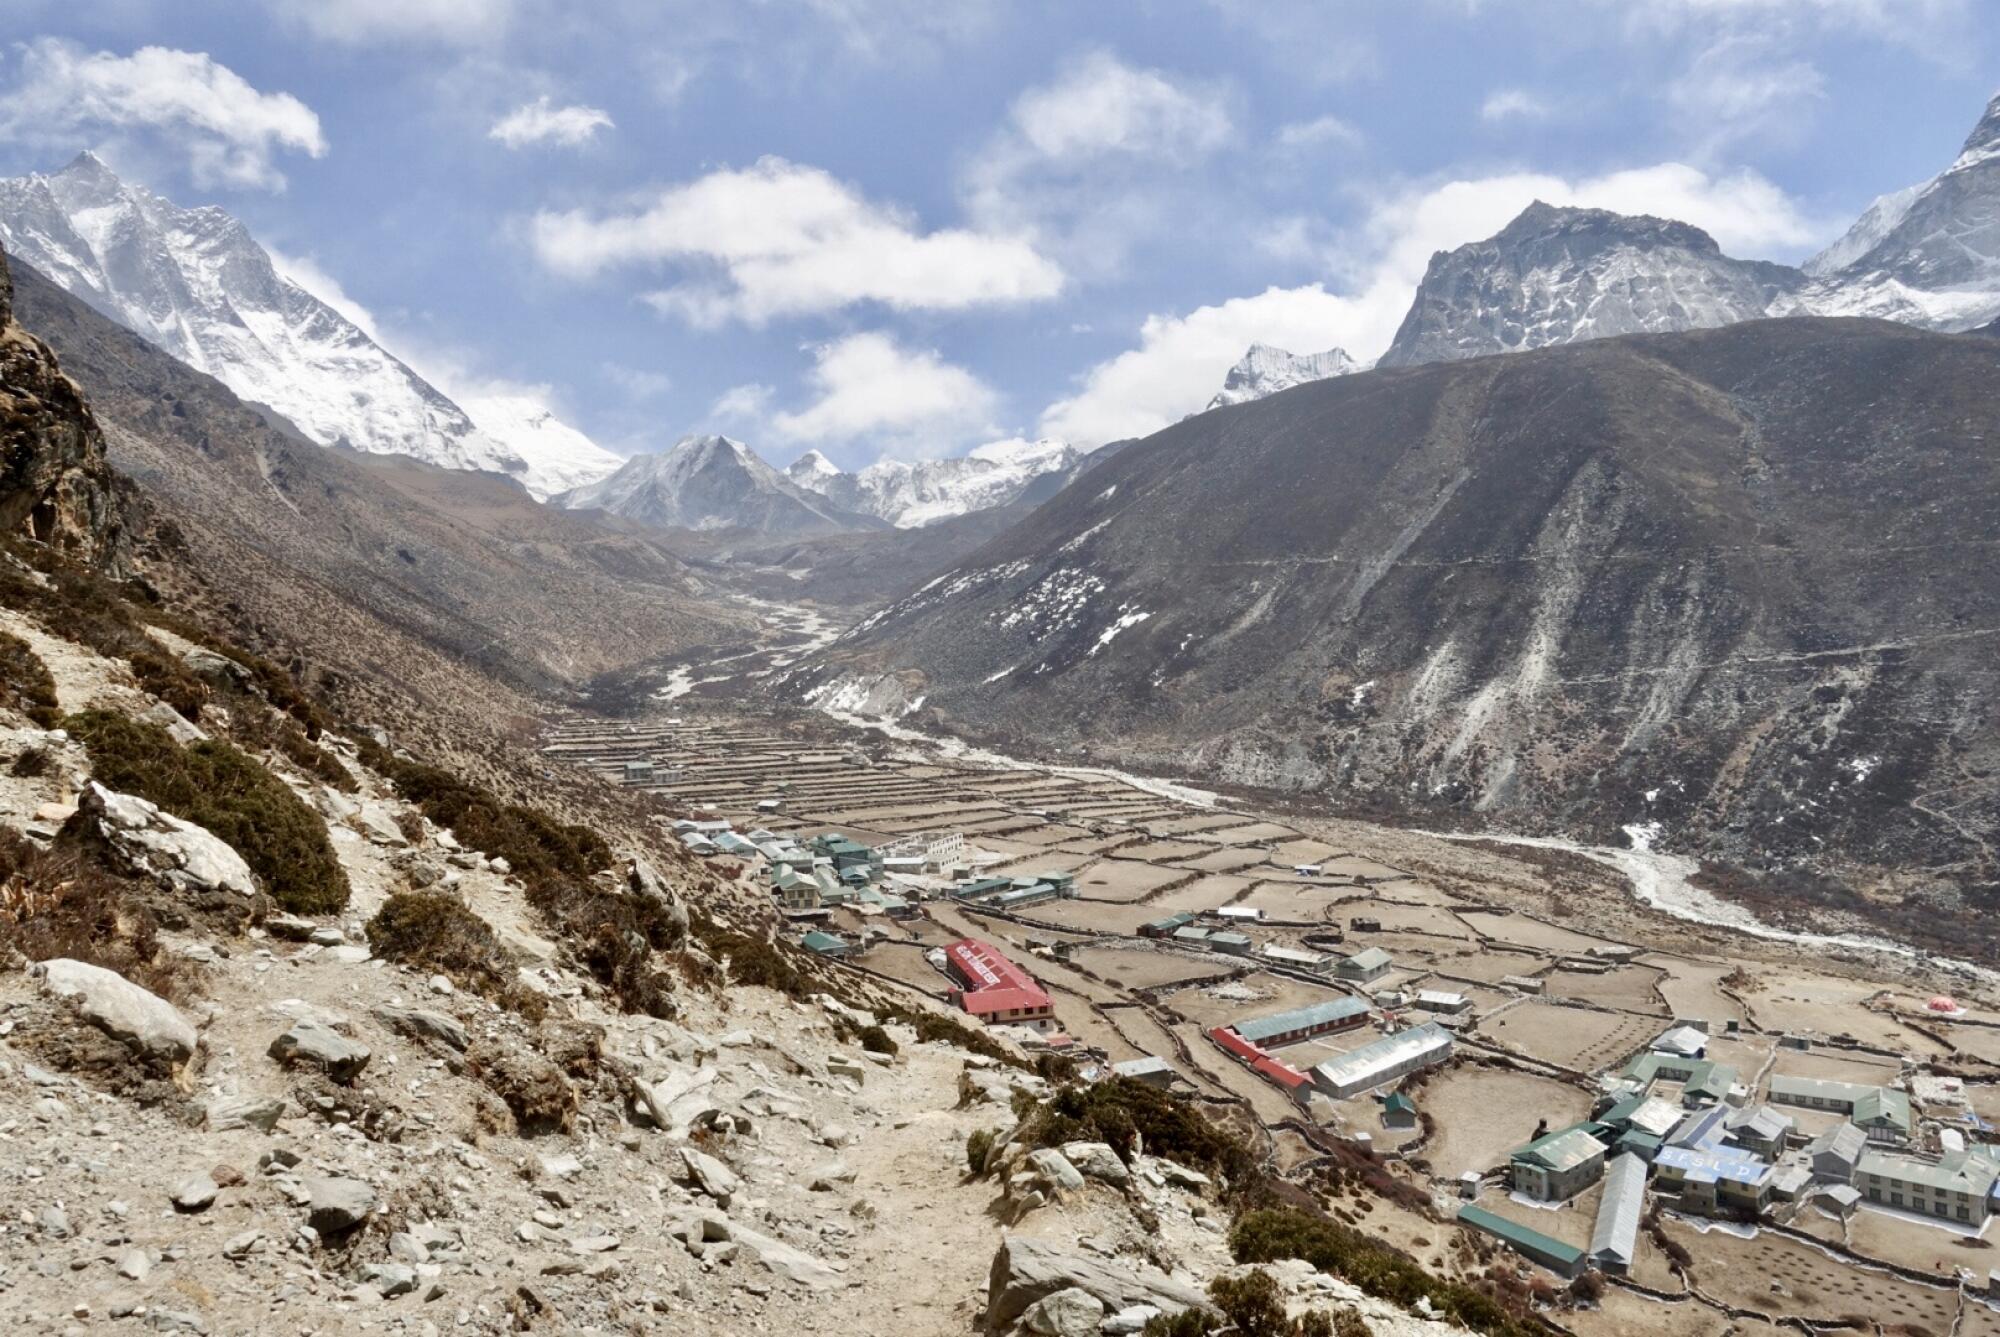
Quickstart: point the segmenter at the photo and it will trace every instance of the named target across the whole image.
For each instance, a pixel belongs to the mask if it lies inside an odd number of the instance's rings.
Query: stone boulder
[[[1106,1314],[1106,1306],[1091,1293],[1079,1287],[1071,1287],[1053,1293],[1035,1302],[1023,1313],[1021,1325],[1026,1331],[1044,1337],[1096,1337]]]
[[[682,1147],[679,1152],[689,1180],[720,1205],[726,1207],[741,1185],[738,1176],[718,1159],[691,1147]]]
[[[1072,1192],[1083,1188],[1084,1178],[1075,1167],[1062,1153],[1051,1148],[1042,1148],[1030,1152],[1027,1158],[1028,1163],[1041,1178],[1052,1188],[1066,1192]]]
[[[170,887],[203,892],[219,891],[247,898],[257,895],[255,880],[245,861],[232,847],[202,827],[176,818],[143,798],[116,793],[93,781],[79,798],[79,812],[99,833],[116,856],[140,875],[156,877]]]
[[[345,1084],[352,1081],[368,1064],[372,1053],[365,1047],[320,1022],[308,1018],[300,1020],[274,1040],[268,1050],[269,1056],[286,1066],[304,1063],[320,1066],[334,1082]]]
[[[658,911],[669,927],[667,947],[676,946],[687,937],[689,917],[685,904],[651,864],[642,857],[635,856],[630,859],[627,876],[628,893]]]
[[[378,1022],[409,1038],[437,1043],[462,1052],[468,1048],[470,1038],[464,1024],[448,1014],[426,1009],[385,1006],[374,1009],[373,1015]]]
[[[1130,1170],[1107,1143],[1099,1142],[1079,1142],[1066,1143],[1061,1149],[1064,1157],[1083,1176],[1116,1186],[1123,1186],[1131,1180]]]
[[[1204,1294],[1149,1266],[1106,1259],[1068,1249],[1054,1243],[1006,1234],[996,1252],[989,1274],[986,1326],[988,1334],[1006,1333],[1037,1303],[1061,1291],[1076,1289],[1086,1292],[1107,1311],[1119,1311],[1145,1304],[1171,1316],[1189,1308],[1215,1312]]]
[[[320,1177],[305,1180],[302,1185],[308,1211],[308,1224],[323,1238],[336,1236],[359,1225],[377,1210],[379,1204],[372,1188],[364,1182],[344,1177]]]
[[[60,958],[41,963],[34,969],[45,991],[67,1003],[78,1016],[142,1054],[174,1063],[185,1061],[194,1051],[199,1038],[192,1024],[170,1003],[109,969],[70,959]]]

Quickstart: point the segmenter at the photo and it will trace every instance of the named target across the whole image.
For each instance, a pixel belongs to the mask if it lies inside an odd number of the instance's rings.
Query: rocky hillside
[[[104,453],[100,431],[84,403],[81,390],[60,368],[52,351],[15,321],[13,277],[0,253],[0,531],[24,535],[90,566],[122,565],[126,554],[125,519]]]
[[[789,689],[816,702],[919,717],[1039,753],[1073,749],[1225,781],[1320,791],[1357,808],[1620,839],[1623,825],[1730,862],[1837,869],[1886,895],[1989,896],[1999,706],[1987,667],[2000,597],[1977,573],[1996,538],[2000,346],[1873,322],[1786,320],[1336,378],[1182,423],[1126,450],[990,544],[839,641]]]
[[[552,690],[674,646],[714,639],[730,625],[729,615],[707,605],[685,565],[643,538],[606,532],[583,519],[541,507],[505,480],[438,469],[405,458],[327,451],[78,301],[21,264],[14,298],[22,321],[52,345],[91,400],[114,466],[140,483],[179,555],[154,574],[203,595],[247,634],[272,636],[308,653],[324,671],[363,689],[386,667],[434,708],[484,702],[472,711],[520,709],[493,701],[494,682],[520,690]]]
[[[1726,257],[1707,232],[1677,221],[1591,209],[1557,208],[1537,201],[1494,237],[1434,255],[1409,311],[1379,366],[1392,367],[1518,351],[1617,335],[1714,327],[1778,313],[1807,280],[1790,267]]]
[[[999,441],[982,445],[959,457],[912,461],[884,458],[854,473],[841,471],[817,451],[809,451],[787,467],[786,478],[849,511],[883,520],[898,528],[919,528],[1015,504],[1028,498],[1052,495],[1081,467],[1087,455],[1064,442],[1048,439]]]

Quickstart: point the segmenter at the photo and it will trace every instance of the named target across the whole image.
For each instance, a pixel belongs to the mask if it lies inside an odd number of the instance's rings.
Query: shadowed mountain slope
[[[1334,378],[1183,422],[1127,449],[970,557],[840,641],[790,688],[823,703],[893,714],[916,703],[950,726],[1039,751],[1069,746],[1227,781],[1323,791],[1357,807],[1420,814],[1475,810],[1499,825],[1617,837],[1619,826],[1659,822],[1662,841],[1739,861],[1874,867],[1898,885],[1991,887],[2000,588],[1984,576],[2000,543],[2000,345],[1869,321],[1795,318]]]

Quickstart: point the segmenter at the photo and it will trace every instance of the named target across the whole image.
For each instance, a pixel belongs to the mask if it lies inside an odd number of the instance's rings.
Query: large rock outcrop
[[[103,438],[78,385],[63,373],[49,346],[22,329],[13,318],[13,281],[4,253],[0,253],[0,531],[27,535],[89,565],[119,567],[126,559],[125,526],[116,484],[106,458]]]
[[[1006,1333],[1033,1305],[1061,1292],[1078,1289],[1095,1298],[1109,1313],[1145,1304],[1171,1315],[1190,1308],[1213,1309],[1202,1293],[1147,1265],[1119,1263],[1049,1243],[1008,1234],[1004,1236],[990,1268],[986,1321],[987,1333]]]

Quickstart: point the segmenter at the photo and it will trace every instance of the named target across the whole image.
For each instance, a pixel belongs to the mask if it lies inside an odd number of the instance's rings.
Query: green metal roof
[[[1402,1092],[1394,1092],[1384,1102],[1384,1112],[1392,1112],[1416,1114],[1417,1108],[1414,1103]]]
[[[844,940],[834,935],[818,931],[811,931],[802,936],[801,945],[808,950],[821,953],[842,950],[847,946]]]
[[[1567,1267],[1577,1267],[1583,1259],[1583,1250],[1473,1204],[1467,1204],[1460,1209],[1457,1218],[1458,1222],[1484,1231],[1530,1254],[1558,1259]]]
[[[1579,1165],[1595,1156],[1602,1156],[1606,1150],[1605,1145],[1592,1135],[1587,1124],[1577,1124],[1545,1135],[1514,1151],[1509,1159],[1517,1161],[1531,1161],[1552,1171],[1561,1171]]]

